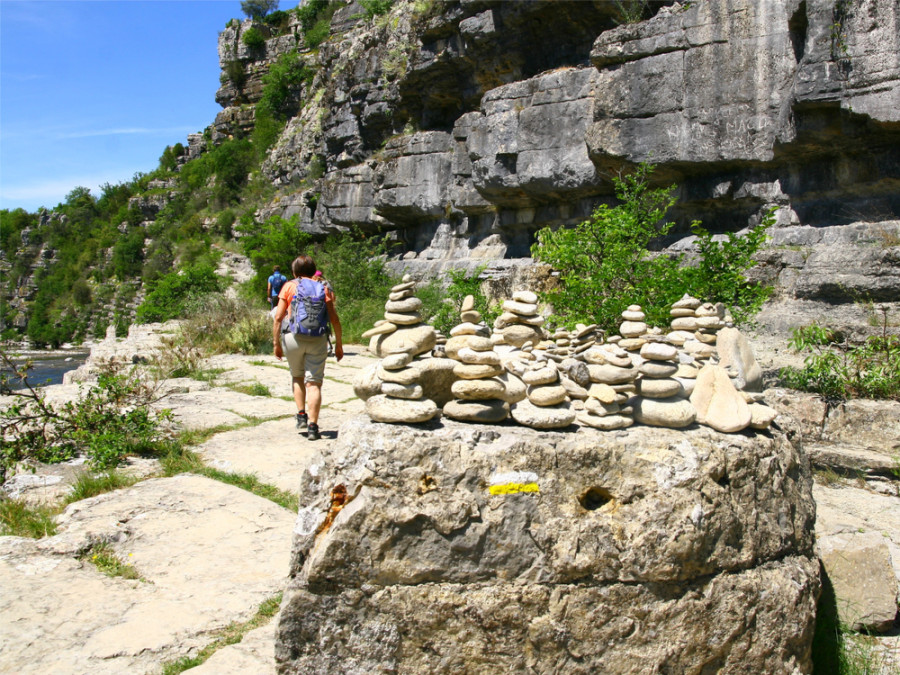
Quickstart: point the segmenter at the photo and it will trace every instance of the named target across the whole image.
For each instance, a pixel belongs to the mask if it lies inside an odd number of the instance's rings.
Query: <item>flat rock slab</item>
[[[874,493],[868,490],[851,487],[831,487],[815,484],[813,488],[813,496],[816,503],[816,539],[842,534],[863,533],[872,532],[882,535],[890,553],[895,575],[900,582],[900,498]]]
[[[239,488],[195,475],[151,480],[73,504],[60,517],[59,535],[35,541],[12,537],[0,537],[0,631],[5,646],[0,651],[0,671],[21,673],[76,672],[105,673],[158,673],[160,663],[193,653],[212,639],[210,633],[232,622],[251,619],[259,604],[282,589],[288,569],[293,513]],[[145,581],[109,578],[78,556],[105,540],[118,557],[134,566]]]
[[[222,426],[240,424],[254,418],[271,419],[296,414],[296,405],[292,402],[273,397],[249,395],[222,388],[216,388],[212,390],[173,394],[168,396],[158,403],[156,407],[171,409],[176,423],[181,427],[187,429],[211,429]]]
[[[274,653],[275,632],[278,618],[274,617],[269,623],[246,634],[239,643],[225,647],[216,652],[203,664],[183,672],[193,675],[275,675],[276,669]]]

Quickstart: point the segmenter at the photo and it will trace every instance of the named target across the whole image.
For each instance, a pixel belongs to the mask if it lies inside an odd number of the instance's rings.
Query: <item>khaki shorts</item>
[[[327,335],[314,337],[289,333],[282,333],[282,348],[293,378],[303,378],[305,381],[322,384],[328,348],[327,343]]]

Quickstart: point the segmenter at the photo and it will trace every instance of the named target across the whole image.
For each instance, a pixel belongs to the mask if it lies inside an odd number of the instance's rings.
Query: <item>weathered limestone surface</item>
[[[725,672],[810,672],[809,646],[818,587],[818,564],[812,557],[813,507],[808,469],[797,449],[781,434],[728,436],[703,428],[681,431],[632,427],[627,431],[562,433],[459,424],[446,419],[427,428],[384,427],[359,416],[342,425],[337,446],[312,461],[301,486],[301,507],[295,527],[292,573],[279,624],[275,655],[282,673],[328,672],[337,666],[354,673],[394,669],[409,673],[476,671],[488,666],[504,671],[639,672],[663,662],[688,671],[712,664]],[[341,484],[351,499],[341,507],[330,495]]]
[[[161,662],[182,656],[190,649],[207,645],[210,633],[232,622],[249,620],[259,603],[280,591],[288,566],[291,513],[267,500],[233,486],[199,476],[185,475],[145,481],[132,487],[71,504],[60,518],[60,534],[40,541],[0,536],[0,629],[5,647],[0,651],[0,671],[26,673],[70,672],[115,673],[155,673]],[[81,555],[102,541],[139,572],[144,581],[107,577]]]

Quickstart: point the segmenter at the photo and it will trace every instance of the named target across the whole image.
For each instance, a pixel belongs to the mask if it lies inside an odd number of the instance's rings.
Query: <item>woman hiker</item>
[[[339,362],[343,356],[341,324],[334,306],[334,294],[328,287],[314,280],[316,265],[312,257],[303,255],[295,259],[292,264],[294,279],[286,282],[279,293],[273,324],[274,353],[277,359],[286,357],[291,371],[293,394],[298,410],[296,421],[298,429],[307,429],[307,438],[314,441],[320,438],[318,419],[321,406],[321,388],[328,349],[328,337],[327,326],[315,327],[306,335],[307,328],[282,331],[282,320],[287,316],[291,327],[300,326],[293,314],[296,309],[300,315],[311,308],[316,312],[316,303],[324,296],[324,316],[333,328],[335,340],[334,349],[336,358]],[[299,294],[297,303],[293,299]]]

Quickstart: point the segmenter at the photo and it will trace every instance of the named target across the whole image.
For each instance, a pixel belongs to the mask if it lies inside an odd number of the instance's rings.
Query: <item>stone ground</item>
[[[164,663],[193,654],[214,640],[215,633],[231,623],[248,621],[262,602],[277,595],[286,583],[294,513],[253,493],[205,477],[187,474],[154,479],[155,461],[135,461],[130,470],[146,478],[134,486],[71,504],[59,518],[59,534],[39,540],[0,536],[0,672],[35,673],[156,673]],[[182,379],[165,382],[170,393],[159,405],[171,408],[181,428],[219,430],[196,450],[206,464],[224,471],[255,474],[260,481],[295,493],[301,472],[310,453],[332,442],[344,417],[362,412],[363,404],[353,395],[352,382],[358,371],[374,360],[361,347],[350,345],[341,364],[328,360],[320,425],[323,438],[312,443],[296,432],[293,413],[289,371],[272,356],[222,356],[211,359],[206,368],[223,370],[212,384]],[[224,648],[191,673],[274,673],[274,620],[244,636],[240,643]],[[34,474],[24,474],[6,486],[31,503],[51,503],[63,497],[82,466],[56,465]],[[93,546],[105,542],[115,555],[138,570],[140,581],[105,576],[90,561]],[[77,392],[77,384],[51,387],[50,397],[59,401]],[[238,390],[257,384],[268,388],[272,397],[253,396]]]
[[[171,478],[154,478],[154,461],[134,461],[128,469],[144,479],[135,486],[74,503],[59,518],[59,535],[40,540],[0,537],[0,672],[37,673],[157,673],[165,662],[196,653],[229,623],[249,621],[261,603],[277,594],[285,585],[294,513],[259,496],[205,477],[184,474]],[[271,356],[218,356],[209,360],[205,367],[221,371],[211,384],[185,379],[167,381],[168,396],[161,405],[172,408],[181,427],[215,432],[195,449],[207,465],[224,471],[253,474],[262,482],[296,493],[300,475],[314,450],[324,449],[333,441],[343,420],[364,410],[352,390],[355,375],[374,360],[363,347],[350,345],[341,364],[328,360],[321,421],[322,439],[313,443],[295,431],[287,365]],[[880,533],[900,578],[900,482],[884,478],[882,470],[865,471],[900,447],[900,435],[892,432],[884,449],[865,445],[856,478],[819,476],[814,493],[819,506],[818,537]],[[202,665],[185,672],[224,675],[235,673],[274,674],[274,635],[277,618],[243,636],[241,642],[220,649]],[[31,503],[57,501],[82,466],[57,465],[32,475],[26,473],[4,486]],[[141,580],[106,577],[89,562],[93,546],[103,542],[139,572]],[[771,377],[781,365],[800,362],[780,341],[766,336],[751,336],[760,364]],[[895,630],[875,643],[883,653],[883,674],[900,671],[900,641]],[[797,406],[812,430],[824,426],[814,400],[804,399]],[[830,448],[816,457],[841,456],[840,431],[817,441],[816,448]],[[75,385],[58,385],[51,396],[62,399],[78,391]],[[267,387],[271,397],[249,395],[253,387]]]

